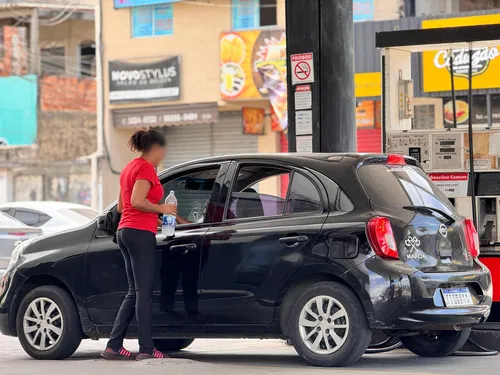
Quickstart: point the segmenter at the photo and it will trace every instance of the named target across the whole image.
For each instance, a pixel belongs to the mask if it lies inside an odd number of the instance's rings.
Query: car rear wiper
[[[404,206],[403,209],[414,211],[424,212],[432,214],[437,213],[441,215],[443,217],[448,220],[448,225],[451,225],[457,221],[450,215],[442,211],[442,210],[431,207],[423,206]]]

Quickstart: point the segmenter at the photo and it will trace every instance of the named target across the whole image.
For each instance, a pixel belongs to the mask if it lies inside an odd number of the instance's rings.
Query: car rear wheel
[[[186,348],[193,343],[194,339],[155,339],[154,342],[155,347],[159,350],[163,352],[174,352],[179,351]]]
[[[404,346],[413,353],[423,357],[443,357],[451,355],[463,347],[471,333],[471,327],[460,331],[445,331],[415,336],[405,336],[400,338]]]
[[[293,305],[289,322],[289,332],[294,346],[299,355],[312,365],[328,367],[338,367],[351,365],[361,358],[370,343],[372,334],[369,328],[364,309],[356,295],[348,288],[338,283],[332,282],[322,282],[313,285],[306,289]]]
[[[78,313],[74,301],[66,291],[56,286],[42,286],[31,291],[24,297],[19,307],[16,323],[17,333],[20,343],[27,354],[36,359],[49,360],[65,359],[73,354],[80,344],[83,336]]]

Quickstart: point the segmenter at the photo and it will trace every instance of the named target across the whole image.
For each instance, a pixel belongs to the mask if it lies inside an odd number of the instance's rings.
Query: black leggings
[[[138,326],[138,330],[140,353],[152,353],[154,348],[152,336],[152,304],[153,284],[155,267],[156,237],[154,233],[148,231],[128,228],[120,229],[117,237],[119,246],[125,261],[125,266],[129,286],[129,290],[122,304],[115,320],[114,324],[107,347],[112,349],[118,351],[122,348],[127,328],[135,313]]]

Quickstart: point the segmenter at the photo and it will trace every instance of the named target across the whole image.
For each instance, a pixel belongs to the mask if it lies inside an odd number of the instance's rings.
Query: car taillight
[[[10,234],[8,235],[17,236],[24,236],[27,234],[24,232],[11,232],[7,234]]]
[[[406,161],[403,155],[391,154],[387,156],[387,162],[385,162],[389,165],[406,165]]]
[[[464,224],[465,233],[467,245],[468,250],[472,257],[478,257],[480,253],[480,248],[479,237],[477,231],[473,222],[469,219],[465,219]]]
[[[373,249],[377,255],[385,259],[399,259],[398,251],[391,224],[389,219],[384,217],[375,217],[368,222],[367,231],[369,241]]]

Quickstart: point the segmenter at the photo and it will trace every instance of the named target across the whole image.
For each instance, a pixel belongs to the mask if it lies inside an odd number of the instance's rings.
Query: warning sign
[[[313,83],[314,81],[313,53],[305,53],[303,54],[297,54],[291,55],[292,81],[292,85],[307,83]]]
[[[310,109],[312,106],[312,98],[311,85],[302,85],[296,87],[295,96],[295,109],[297,110]]]

